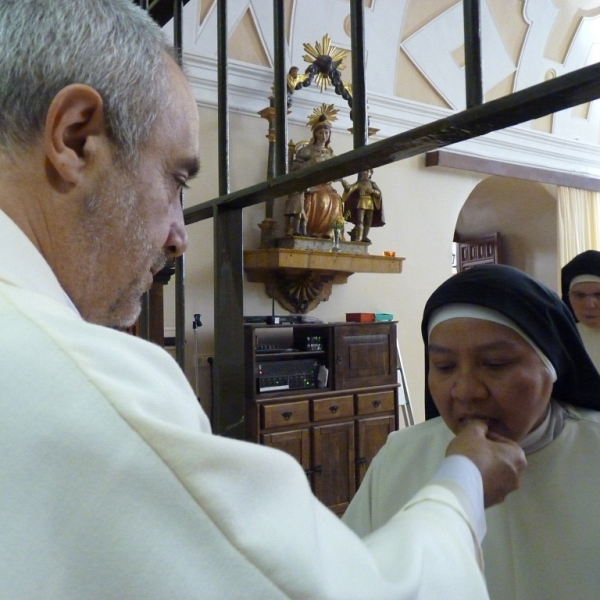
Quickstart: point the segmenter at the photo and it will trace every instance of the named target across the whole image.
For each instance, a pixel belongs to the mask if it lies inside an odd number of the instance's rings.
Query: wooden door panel
[[[309,474],[310,464],[310,437],[308,427],[295,430],[276,433],[261,434],[261,444],[279,449],[293,456],[301,465],[307,474]]]
[[[395,430],[395,416],[382,416],[377,417],[358,419],[356,423],[357,433],[357,441],[356,479],[358,487],[362,481],[371,462],[377,453],[385,443],[390,433]]]
[[[355,468],[355,455],[354,422],[350,422],[319,426],[313,428],[313,456],[314,490],[317,497],[337,514],[343,514],[354,494],[356,489]]]
[[[359,387],[365,387],[395,383],[397,379],[397,356],[395,323],[374,325],[344,326],[336,328],[335,338],[335,385],[337,389],[347,389]]]

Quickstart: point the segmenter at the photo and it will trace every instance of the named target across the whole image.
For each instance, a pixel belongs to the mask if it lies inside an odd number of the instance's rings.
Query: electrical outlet
[[[200,367],[208,367],[211,365],[208,363],[208,359],[213,357],[213,355],[211,354],[199,354],[197,355],[198,365]]]

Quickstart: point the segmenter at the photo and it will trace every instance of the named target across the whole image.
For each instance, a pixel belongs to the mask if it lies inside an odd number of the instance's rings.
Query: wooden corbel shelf
[[[401,273],[404,258],[339,252],[275,248],[244,251],[244,267],[248,281],[264,283],[267,295],[274,299],[285,309],[294,314],[306,314],[315,308],[320,302],[328,300],[334,283],[346,283],[348,277],[354,273]]]

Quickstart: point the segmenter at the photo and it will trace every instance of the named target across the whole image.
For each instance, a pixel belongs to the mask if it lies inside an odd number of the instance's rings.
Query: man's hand
[[[508,494],[518,488],[521,475],[526,468],[527,462],[523,451],[516,442],[490,432],[485,421],[481,420],[473,420],[468,422],[447,447],[446,456],[457,454],[466,456],[477,466],[482,476],[484,492],[484,503],[486,508],[503,501]]]

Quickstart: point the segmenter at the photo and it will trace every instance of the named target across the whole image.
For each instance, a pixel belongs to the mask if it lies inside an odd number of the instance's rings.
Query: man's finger
[[[472,419],[468,419],[465,426],[463,430],[471,428],[485,435],[488,431],[488,422],[482,419],[474,418]]]

